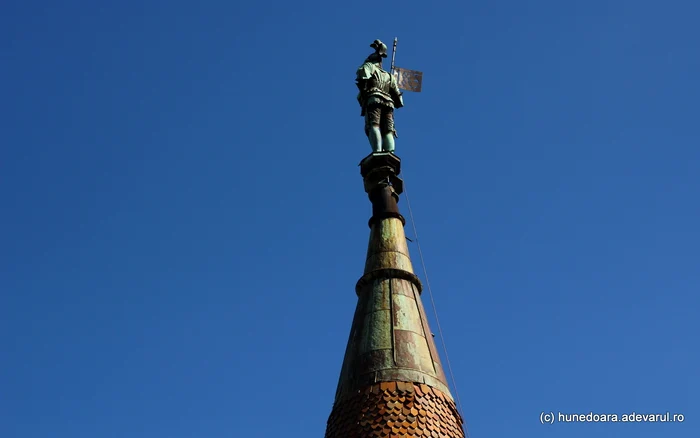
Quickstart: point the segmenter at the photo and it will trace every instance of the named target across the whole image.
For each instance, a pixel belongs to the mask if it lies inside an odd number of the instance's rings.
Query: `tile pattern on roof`
[[[462,427],[463,421],[457,410],[454,402],[451,398],[440,391],[427,385],[404,382],[382,382],[364,388],[355,394],[346,397],[336,403],[328,420],[325,438],[410,437],[461,438],[465,436]]]

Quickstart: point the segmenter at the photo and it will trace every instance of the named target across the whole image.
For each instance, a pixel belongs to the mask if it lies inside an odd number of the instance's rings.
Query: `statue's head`
[[[375,49],[375,53],[380,57],[385,59],[388,55],[387,54],[387,47],[381,40],[377,39],[369,46]],[[381,58],[380,61],[381,63]]]
[[[382,56],[377,53],[372,53],[372,54],[368,56],[365,62],[368,62],[381,65],[383,58]]]

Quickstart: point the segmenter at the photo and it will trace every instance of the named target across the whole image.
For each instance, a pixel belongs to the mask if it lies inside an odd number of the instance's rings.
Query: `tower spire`
[[[363,160],[360,164],[365,189],[372,204],[372,216],[369,221],[370,234],[364,273],[355,286],[358,300],[338,384],[333,408],[327,423],[326,438],[403,437],[440,437],[463,438],[462,419],[450,393],[421,299],[422,284],[414,273],[404,232],[405,221],[398,208],[399,195],[403,192],[403,181],[399,178],[401,160],[392,152],[374,152]]]

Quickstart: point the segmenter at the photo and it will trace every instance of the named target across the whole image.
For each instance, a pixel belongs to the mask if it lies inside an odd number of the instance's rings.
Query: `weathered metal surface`
[[[366,313],[375,312],[381,310],[391,310],[391,296],[392,278],[377,278],[371,288],[366,289],[368,296],[366,301],[367,305]]]
[[[382,221],[371,229],[368,244],[367,259],[375,254],[385,252],[397,252],[409,257],[408,245],[405,236],[403,225],[400,220],[392,219]]]
[[[388,278],[376,278],[359,291],[357,306],[336,395],[336,400],[356,390],[358,386],[378,381],[397,380],[424,382],[438,388],[445,393],[450,394],[437,355],[433,354],[434,344],[420,301],[416,286],[409,280],[393,276]],[[406,271],[388,269],[390,273]]]
[[[404,232],[402,222],[395,218],[387,218],[380,221],[371,228],[365,268],[365,273],[385,268],[401,269],[408,272],[413,273],[413,267],[408,252],[407,243]]]
[[[386,329],[391,323],[392,314],[390,310],[379,310],[365,315],[363,329],[365,336],[361,339],[358,351],[361,354],[380,349],[392,349],[392,344],[391,331]]]
[[[435,373],[426,339],[413,331],[394,329],[395,357],[396,366],[418,370],[431,375],[435,375]]]
[[[446,394],[450,394],[449,390],[443,382],[434,377],[432,377],[426,373],[409,369],[394,367],[390,369],[384,369],[372,374],[358,376],[358,382],[365,384],[370,384],[375,382],[390,381],[407,381],[424,383],[440,390]]]
[[[412,266],[410,258],[403,254],[396,252],[382,252],[384,253],[374,255],[366,261],[365,271],[370,272],[386,268],[399,269],[412,273]]]
[[[388,349],[385,349],[369,351],[363,354],[360,354],[356,369],[357,377],[373,375],[377,372],[383,370],[395,368],[393,348]]]
[[[396,330],[405,330],[412,331],[421,336],[423,336],[423,330],[421,318],[415,299],[412,297],[407,297],[406,295],[394,293],[392,296],[393,307],[392,305],[393,328]],[[398,281],[395,283],[403,283],[403,281]]]
[[[389,184],[396,195],[400,195],[403,191],[403,180],[398,177],[401,171],[400,164],[400,159],[392,153],[373,153],[366,157],[360,162],[361,172],[363,177],[364,189],[370,196],[376,188]]]
[[[465,436],[462,426],[463,420],[457,410],[454,402],[450,396],[433,387],[424,384],[408,381],[390,381],[366,385],[346,398],[336,402],[327,423],[325,438],[372,437],[438,437],[461,438]]]
[[[379,167],[387,166],[391,167],[396,175],[399,175],[401,170],[401,159],[393,153],[372,153],[364,158],[360,163],[362,177],[366,179],[370,172]]]
[[[396,380],[427,382],[448,394],[449,390],[437,356],[434,352],[434,342],[420,302],[420,283],[414,273],[402,222],[395,218],[385,218],[376,223],[370,231],[365,269],[365,273],[358,283],[358,303],[336,397],[340,398],[356,390],[357,386],[377,381]]]
[[[372,202],[372,210],[373,214],[369,222],[370,229],[375,224],[386,218],[398,218],[404,226],[405,220],[399,212],[397,203],[398,199],[398,194],[395,193],[393,187],[385,184],[380,187],[378,187],[370,193],[370,199]]]
[[[384,268],[367,272],[358,280],[355,289],[358,296],[365,292],[373,283],[377,279],[384,279],[388,278],[399,279],[403,279],[411,283],[420,294],[422,290],[422,284],[416,275],[411,272],[399,269],[389,268]]]
[[[383,70],[382,61],[386,54],[386,45],[379,40],[375,40],[371,47],[375,47],[375,53],[371,54],[356,71],[356,83],[359,93],[356,98],[362,109],[360,115],[366,118],[364,129],[374,152],[389,152],[394,151],[397,134],[394,124],[394,109],[403,107],[403,93],[399,90],[396,78],[392,73]]]
[[[364,188],[366,193],[370,194],[376,187],[388,184],[392,186],[395,192],[399,195],[403,192],[403,180],[397,176],[392,168],[388,166],[376,168],[371,171],[371,172],[364,180]]]
[[[423,328],[428,344],[429,349],[433,363],[435,374],[441,381],[447,381],[435,343],[428,321],[422,301],[420,298],[419,290],[416,289],[415,286],[411,285],[421,318]]]
[[[415,300],[414,291],[415,285],[410,281],[400,281],[400,279],[395,278],[391,280],[391,286],[393,293],[405,296],[411,299]]]
[[[423,73],[419,71],[406,69],[398,67],[394,67],[394,75],[398,84],[399,88],[407,91],[420,92],[422,88],[422,79]]]
[[[364,273],[356,285],[358,300],[336,394],[333,418],[339,410],[365,388],[381,382],[411,382],[428,386],[443,395],[448,404],[453,403],[420,296],[422,285],[414,272],[404,231],[404,222],[398,210],[398,193],[389,185],[380,181],[366,182],[365,187],[371,187],[369,197],[373,204],[373,214]],[[377,178],[376,168],[388,168],[393,175],[398,175],[400,160],[391,154],[380,156],[373,155],[363,161],[361,171],[366,178]],[[333,429],[329,419],[329,436],[356,436],[352,430]],[[440,421],[461,425],[461,419],[455,423],[457,417],[453,416]],[[456,432],[448,436],[462,436]],[[434,418],[429,411],[427,417]],[[431,433],[435,429],[425,429]]]

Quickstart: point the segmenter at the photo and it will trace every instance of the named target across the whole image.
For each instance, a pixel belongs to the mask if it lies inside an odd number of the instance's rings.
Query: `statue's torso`
[[[374,64],[366,61],[358,70],[357,75],[358,81],[366,81],[364,95],[367,105],[376,103],[394,107],[392,95],[392,88],[396,86],[391,82],[395,81],[391,74]]]

